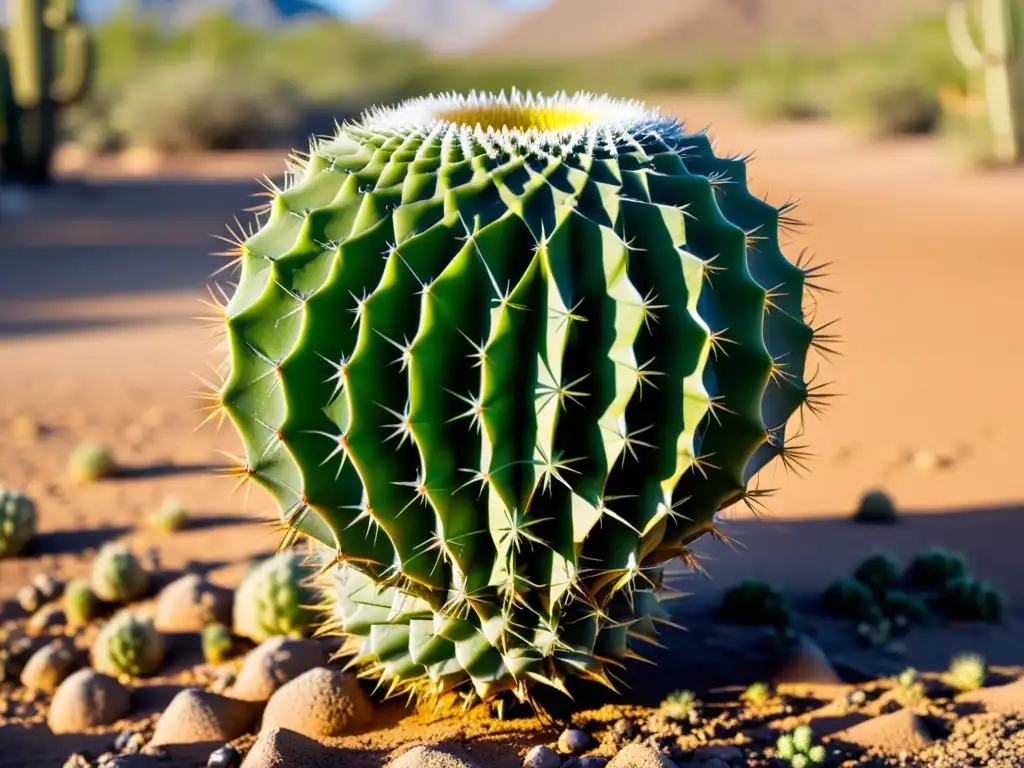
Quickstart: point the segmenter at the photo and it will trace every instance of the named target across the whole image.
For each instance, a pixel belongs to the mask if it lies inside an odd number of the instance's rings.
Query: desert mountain
[[[357,23],[384,35],[412,41],[439,53],[459,53],[482,47],[528,13],[495,0],[392,0],[379,11]]]
[[[810,52],[870,40],[916,15],[942,12],[950,0],[630,0],[554,0],[551,5],[530,13],[486,45],[486,54],[505,56],[598,56],[638,50],[679,54],[690,52],[742,53],[777,44]]]

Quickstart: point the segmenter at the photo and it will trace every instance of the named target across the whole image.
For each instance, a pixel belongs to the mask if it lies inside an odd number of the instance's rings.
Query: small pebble
[[[43,602],[48,602],[58,598],[61,592],[62,586],[56,579],[45,573],[39,573],[32,580],[31,585],[35,587],[39,594]]]
[[[207,762],[207,768],[237,768],[241,762],[240,755],[231,744],[226,744],[213,752],[210,756]]]
[[[63,768],[91,768],[91,765],[88,759],[83,755],[79,753],[74,753],[67,758],[62,767]]]
[[[572,755],[577,755],[587,750],[593,744],[593,740],[591,736],[582,730],[570,728],[566,730],[559,736],[558,743],[558,748],[560,752]]]
[[[42,603],[42,597],[37,588],[31,585],[28,585],[16,591],[15,598],[22,609],[29,613],[33,613],[39,608]]]
[[[612,739],[616,746],[620,748],[631,741],[635,735],[635,728],[632,722],[623,718],[616,721],[612,728]]]
[[[524,759],[523,768],[560,768],[561,764],[561,759],[555,752],[548,747],[543,745],[538,745],[529,751]]]

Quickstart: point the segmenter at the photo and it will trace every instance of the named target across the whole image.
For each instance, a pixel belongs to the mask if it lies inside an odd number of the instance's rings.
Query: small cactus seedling
[[[144,594],[149,587],[150,576],[137,557],[124,544],[109,543],[101,547],[92,564],[91,585],[95,594],[99,599],[111,603],[126,603]]]
[[[208,663],[221,663],[229,658],[234,648],[234,639],[229,628],[223,624],[216,622],[207,625],[202,629],[201,637],[204,660]]]
[[[824,762],[826,754],[823,746],[813,744],[813,732],[808,725],[800,725],[791,733],[780,736],[776,743],[776,751],[777,757],[786,762],[793,768],[806,768],[812,765],[819,765]]]
[[[754,707],[762,707],[771,699],[772,693],[772,689],[768,684],[761,682],[757,682],[750,685],[741,696],[741,699]]]
[[[925,694],[925,690],[924,685],[917,670],[912,667],[908,667],[898,676],[897,681],[901,698],[909,702],[914,702],[923,698]]]
[[[672,693],[661,703],[659,710],[667,719],[694,724],[699,720],[699,713],[702,703],[691,690],[680,690]]]
[[[988,676],[988,670],[984,658],[978,654],[961,654],[953,658],[949,668],[943,677],[943,682],[959,692],[967,692],[979,689],[983,686]]]
[[[853,575],[855,579],[867,586],[876,597],[880,597],[890,590],[896,587],[900,583],[901,570],[898,562],[890,556],[885,554],[874,554],[862,561],[855,570]]]
[[[0,489],[0,558],[17,556],[35,535],[37,522],[37,511],[34,502],[24,494],[16,491]]]
[[[96,618],[98,611],[98,605],[96,596],[89,584],[82,580],[73,580],[66,585],[63,599],[65,614],[69,625],[74,627],[87,625]]]
[[[822,595],[820,603],[823,611],[828,614],[840,618],[854,619],[865,622],[876,622],[882,618],[882,613],[871,590],[863,583],[856,579],[842,579],[829,586]]]
[[[792,610],[785,597],[774,587],[763,581],[756,579],[746,579],[728,590],[724,593],[720,613],[722,619],[731,623],[749,626],[763,626],[784,627],[791,626],[794,620]]]
[[[260,642],[275,636],[300,637],[308,633],[316,617],[315,605],[319,602],[318,594],[311,582],[313,571],[305,565],[303,556],[297,553],[283,552],[258,564],[243,580],[236,592],[233,609],[233,628],[236,634]]]
[[[105,446],[97,444],[83,444],[76,447],[70,455],[68,465],[68,472],[72,481],[79,484],[89,483],[118,475],[119,467],[111,450]]]
[[[962,621],[982,621],[992,623],[998,623],[1004,615],[1007,601],[1005,595],[990,583],[981,580],[964,577],[948,581],[940,597],[939,606],[942,613],[951,619]]]
[[[134,677],[146,676],[155,672],[163,662],[165,647],[163,638],[150,621],[129,611],[124,611],[114,616],[99,632],[92,648],[92,664],[97,671],[119,677],[125,676]]]
[[[967,573],[966,559],[959,553],[940,547],[932,547],[915,556],[906,569],[903,579],[908,588],[916,590],[942,592],[949,581],[965,577]]]
[[[898,521],[898,517],[894,503],[890,496],[881,490],[872,490],[863,495],[854,516],[855,522],[871,524],[891,524]]]
[[[184,528],[188,523],[188,508],[184,501],[176,497],[168,496],[163,501],[158,509],[149,516],[148,523],[152,528],[167,532],[173,532]]]

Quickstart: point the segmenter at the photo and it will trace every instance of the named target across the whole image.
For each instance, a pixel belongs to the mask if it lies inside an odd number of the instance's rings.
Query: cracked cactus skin
[[[256,565],[238,587],[233,606],[233,629],[238,634],[258,642],[277,636],[300,637],[308,633],[316,618],[316,612],[312,607],[318,600],[317,593],[309,583],[313,574],[304,563],[304,557],[295,553],[282,552]]]
[[[219,306],[230,350],[225,380],[211,397],[239,430],[246,449],[233,474],[267,488],[281,508],[284,527],[318,541],[336,567],[326,575],[327,631],[342,630],[358,648],[355,662],[392,692],[436,693],[461,687],[485,699],[509,690],[524,699],[535,683],[563,689],[573,675],[614,685],[613,668],[636,656],[669,620],[658,598],[664,564],[689,557],[689,543],[715,529],[716,512],[739,501],[759,503],[750,481],[772,458],[798,464],[803,451],[785,440],[787,422],[803,405],[815,412],[825,395],[804,374],[808,348],[828,344],[829,335],[812,327],[803,307],[817,270],[790,262],[779,248],[789,206],[774,207],[747,191],[745,159],[716,157],[708,138],[639,103],[587,95],[547,96],[431,96],[369,113],[293,159],[284,189],[268,187],[269,202],[249,236],[239,235],[229,254],[238,270],[238,289]]]
[[[34,502],[24,494],[16,491],[0,489],[0,558],[17,556],[35,535],[37,523],[37,511]]]

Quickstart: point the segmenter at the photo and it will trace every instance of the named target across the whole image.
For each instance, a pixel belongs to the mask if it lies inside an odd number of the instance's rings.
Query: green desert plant
[[[0,63],[0,171],[7,177],[22,183],[38,183],[49,181],[51,160],[59,139],[59,120],[62,109],[81,100],[87,93],[92,67],[92,39],[86,27],[78,18],[76,0],[10,0],[4,39],[5,54]]]
[[[823,592],[820,603],[822,610],[826,613],[833,616],[867,622],[875,622],[882,618],[882,612],[871,590],[861,581],[854,579],[841,579],[832,584]]]
[[[757,682],[750,685],[741,696],[742,700],[755,707],[762,707],[771,699],[772,693],[772,689],[768,684],[761,682]]]
[[[983,621],[997,624],[1004,615],[1007,601],[1005,595],[991,584],[982,580],[963,577],[948,581],[939,599],[939,610],[949,618],[962,621]]]
[[[86,626],[97,617],[99,608],[96,596],[92,589],[86,581],[80,580],[73,580],[66,585],[63,600],[65,615],[70,626]]]
[[[93,644],[91,653],[92,665],[97,671],[116,676],[140,677],[150,675],[160,667],[164,659],[165,647],[163,637],[154,627],[151,621],[130,611],[121,611],[102,627]]]
[[[257,564],[245,577],[237,589],[233,605],[233,629],[236,634],[260,642],[275,636],[300,637],[309,633],[316,617],[314,606],[320,599],[312,583],[313,571],[306,566],[302,555],[291,552],[282,552]]]
[[[113,453],[108,447],[97,444],[81,444],[74,449],[69,457],[68,472],[73,482],[83,484],[115,476],[119,471],[119,467]]]
[[[150,586],[150,575],[140,561],[128,547],[119,543],[111,542],[102,546],[93,560],[90,583],[93,591],[98,598],[109,603],[126,603],[143,595]]]
[[[876,597],[880,597],[900,583],[901,571],[899,563],[889,555],[880,553],[869,556],[858,565],[854,572],[853,577],[868,587]]]
[[[152,527],[165,532],[173,532],[183,528],[189,523],[188,508],[184,501],[176,497],[168,496],[162,502],[160,507],[148,517],[148,524]]]
[[[776,756],[786,762],[793,768],[806,768],[811,765],[818,765],[824,762],[826,754],[823,746],[813,744],[813,732],[808,725],[800,725],[791,733],[780,736],[776,743]]]
[[[205,626],[201,633],[201,641],[204,659],[208,663],[220,663],[229,658],[234,648],[234,639],[230,629],[222,623],[214,622]]]
[[[873,490],[864,494],[861,498],[854,516],[855,522],[871,524],[890,524],[899,521],[894,502],[888,494],[880,490]]]
[[[904,573],[903,580],[906,586],[911,589],[925,591],[940,592],[944,590],[947,583],[955,579],[967,577],[967,566],[965,558],[959,553],[940,547],[932,547],[914,557]]]
[[[785,596],[774,587],[759,579],[746,579],[724,592],[720,613],[722,619],[731,623],[752,626],[767,626],[784,627],[793,624],[792,610]]]
[[[305,534],[323,545],[327,631],[340,631],[364,640],[353,664],[391,690],[430,695],[468,686],[467,702],[511,692],[523,701],[536,682],[562,689],[576,675],[613,685],[607,668],[639,653],[630,644],[654,639],[669,615],[658,599],[664,565],[678,558],[694,562],[689,543],[714,529],[718,511],[741,501],[756,509],[764,497],[749,482],[772,458],[798,469],[806,453],[786,438],[784,426],[801,408],[819,412],[828,394],[804,375],[806,353],[827,340],[805,317],[801,303],[822,277],[818,268],[785,259],[778,232],[792,225],[790,206],[774,207],[748,192],[745,159],[716,157],[708,137],[637,103],[585,94],[549,96],[431,96],[367,113],[293,160],[284,188],[270,187],[267,217],[230,252],[240,281],[223,310],[230,353],[229,374],[213,396],[239,430],[247,447],[235,474],[264,486],[276,498],[291,536]]]
[[[659,707],[659,711],[662,715],[670,720],[694,724],[699,718],[699,713],[702,703],[691,690],[681,690],[670,693]]]
[[[23,493],[12,490],[0,489],[0,558],[17,556],[34,537],[37,529],[37,511],[35,503]]]
[[[945,683],[959,692],[967,692],[979,689],[983,686],[988,676],[988,670],[984,658],[978,654],[961,654],[954,657],[947,671],[942,678]]]
[[[909,625],[922,625],[927,623],[932,619],[932,614],[926,603],[919,597],[900,590],[890,590],[882,596],[880,603],[883,614],[891,620],[903,619]]]
[[[898,676],[897,681],[900,696],[904,701],[911,702],[915,702],[921,700],[925,695],[925,688],[923,683],[917,670],[912,667],[908,667]]]

